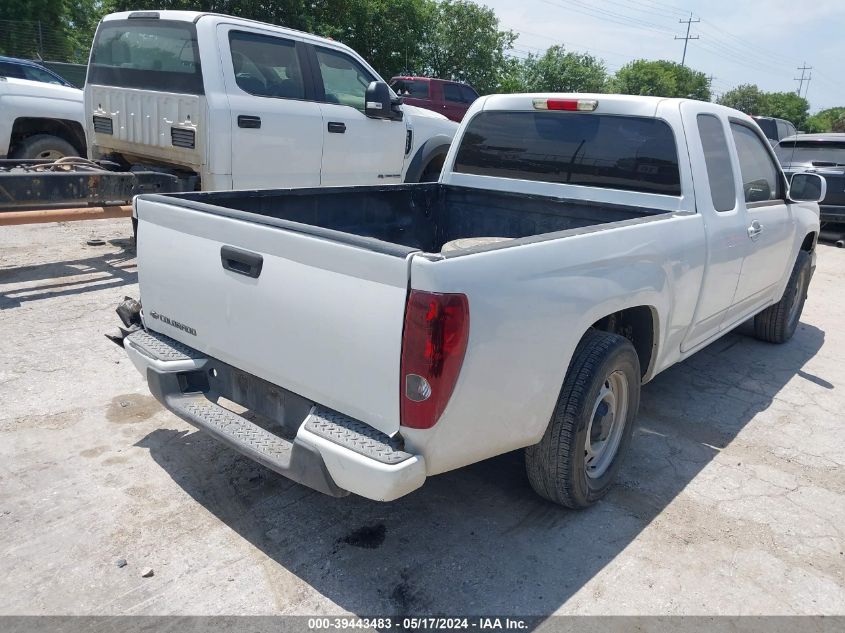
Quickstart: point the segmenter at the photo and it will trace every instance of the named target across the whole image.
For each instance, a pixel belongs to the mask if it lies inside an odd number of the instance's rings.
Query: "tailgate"
[[[220,360],[368,424],[389,435],[399,430],[399,387],[401,340],[409,272],[408,259],[412,250],[383,243],[385,252],[333,240],[322,228],[322,235],[309,234],[310,227],[208,205],[143,197],[135,200],[138,219],[138,270],[145,325]],[[260,272],[254,276],[260,258]]]

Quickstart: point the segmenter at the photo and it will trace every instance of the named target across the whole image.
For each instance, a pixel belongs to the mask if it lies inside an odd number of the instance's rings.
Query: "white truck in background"
[[[787,181],[767,140],[750,117],[726,107],[699,101],[635,96],[538,94],[482,96],[467,113],[437,183],[319,189],[143,195],[136,198],[141,304],[123,305],[123,346],[157,398],[174,413],[277,472],[331,495],[356,494],[387,501],[415,491],[429,476],[525,447],[528,479],[540,496],[570,507],[584,507],[601,498],[612,485],[630,440],[642,384],[752,318],[757,338],[778,344],[789,340],[797,327],[814,267],[824,178],[800,172]]]
[[[160,170],[181,177],[183,190],[224,190],[414,182],[436,180],[458,125],[441,115],[403,104],[376,72],[357,53],[341,43],[294,30],[223,15],[178,11],[138,11],[110,14],[100,22],[93,43],[84,93],[87,130],[92,159],[112,159],[127,169]]]
[[[0,75],[0,158],[31,160],[36,159],[54,160],[68,156],[86,156],[85,122],[82,91],[73,87],[14,77]]]

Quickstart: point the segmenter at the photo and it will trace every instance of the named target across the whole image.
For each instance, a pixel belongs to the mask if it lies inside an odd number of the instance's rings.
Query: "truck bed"
[[[445,243],[459,238],[482,237],[529,238],[546,234],[665,214],[666,210],[477,189],[437,183],[400,185],[186,193],[165,196],[161,201],[199,211],[265,224],[331,239],[402,257],[413,251],[439,252]],[[514,242],[477,247],[474,251],[501,247]],[[463,251],[451,251],[448,256],[460,256]],[[160,196],[144,196],[150,200]]]

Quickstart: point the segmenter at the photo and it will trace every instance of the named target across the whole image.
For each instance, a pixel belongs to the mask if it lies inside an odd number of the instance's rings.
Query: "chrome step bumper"
[[[332,496],[342,496],[350,492],[376,500],[393,500],[421,486],[426,476],[424,458],[404,451],[400,436],[390,437],[364,423],[319,405],[203,354],[169,337],[150,330],[138,330],[124,338],[124,346],[133,363],[146,378],[153,395],[173,413],[245,455],[284,476]],[[256,410],[259,424],[216,403],[222,397],[242,405],[251,411]]]

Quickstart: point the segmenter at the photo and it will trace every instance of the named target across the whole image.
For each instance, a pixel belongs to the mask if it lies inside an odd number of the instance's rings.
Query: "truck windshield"
[[[180,93],[203,94],[203,84],[196,38],[196,29],[192,23],[146,19],[130,19],[103,22],[98,29],[93,44],[87,79],[88,83],[102,85]]]
[[[845,142],[803,141],[782,142],[776,146],[775,151],[778,158],[782,164],[797,163],[820,163],[832,165],[845,165]]]
[[[673,133],[667,122],[654,118],[562,112],[522,112],[490,111],[477,114],[466,128],[457,156],[454,170],[461,173],[555,183],[561,183],[671,195],[681,195],[677,150]]]

